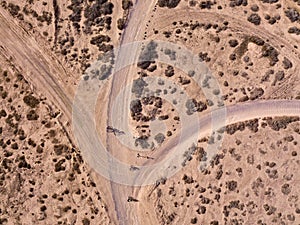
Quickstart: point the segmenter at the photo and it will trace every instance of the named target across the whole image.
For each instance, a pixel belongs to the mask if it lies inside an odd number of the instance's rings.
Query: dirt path
[[[63,79],[68,76],[65,71],[54,56],[50,56],[44,53],[45,50],[40,48],[40,47],[32,37],[19,26],[11,20],[13,18],[0,8],[0,38],[1,54],[7,59],[20,68],[26,78],[38,92],[43,92],[49,101],[58,107],[65,116],[66,120],[70,119],[72,114],[72,101],[74,93],[74,89],[70,86],[65,85]]]

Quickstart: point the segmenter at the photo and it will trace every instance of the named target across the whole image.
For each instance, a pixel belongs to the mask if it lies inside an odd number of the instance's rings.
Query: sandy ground
[[[243,111],[230,121],[239,122],[227,127],[219,154],[207,169],[201,172],[198,167],[209,144],[210,136],[200,136],[196,148],[183,169],[166,181],[141,188],[134,188],[109,181],[97,173],[97,168],[84,157],[87,153],[78,147],[72,131],[72,103],[77,86],[85,70],[105,51],[113,46],[139,40],[155,40],[168,41],[188,48],[205,63],[220,86],[220,91],[225,105],[231,106],[263,100],[296,100],[300,99],[299,84],[299,35],[296,28],[300,23],[299,8],[296,2],[279,1],[273,4],[255,1],[240,5],[237,1],[216,1],[217,3],[181,0],[176,8],[159,7],[155,1],[146,2],[136,1],[131,11],[123,10],[121,1],[104,1],[99,7],[107,12],[95,18],[91,12],[97,1],[78,2],[60,1],[10,1],[1,1],[0,17],[1,71],[1,111],[0,198],[0,224],[205,224],[300,224],[299,187],[298,171],[299,165],[299,117],[265,117],[258,112],[255,120],[255,110],[247,112]],[[137,152],[124,147],[112,133],[106,133],[106,127],[112,123],[110,116],[114,100],[122,86],[142,76],[166,78],[167,65],[154,61],[157,68],[151,71],[134,66],[122,71],[109,80],[97,102],[96,119],[97,129],[101,139],[110,153],[131,165],[149,165],[167,153],[172,152],[174,139],[182,127],[175,118],[179,113],[172,110],[174,102],[163,102],[154,120],[166,124],[164,134],[166,138],[160,149],[139,153],[144,157],[137,157]],[[204,103],[207,108],[193,113],[201,118],[213,109],[208,100],[192,77],[175,67],[173,75],[167,78],[181,87],[194,101]],[[136,137],[143,133],[136,126],[149,125],[149,121],[133,120],[121,106],[120,111],[129,122]],[[123,36],[118,28],[118,20],[127,16],[129,20]],[[147,116],[154,107],[143,105],[143,114]],[[132,55],[139,55],[138,51],[121,53],[120,58]],[[131,101],[130,96],[123,95],[123,104],[129,106]],[[297,116],[299,110],[296,104],[290,116]],[[271,111],[269,115],[287,116],[284,110],[277,114]],[[127,202],[129,196],[134,197],[139,202]],[[89,131],[82,129],[82,136]],[[155,133],[155,128],[147,133]]]

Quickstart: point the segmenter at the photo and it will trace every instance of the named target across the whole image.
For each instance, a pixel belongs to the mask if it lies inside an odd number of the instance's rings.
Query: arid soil
[[[142,0],[138,2],[127,0],[0,0],[0,100],[0,224],[93,224],[184,224],[219,225],[223,224],[300,225],[300,188],[299,169],[300,115],[272,117],[262,117],[258,111],[256,119],[226,125],[223,130],[223,142],[217,155],[205,170],[199,170],[200,163],[206,160],[208,146],[215,142],[211,136],[200,136],[192,152],[182,149],[185,159],[182,169],[169,179],[162,178],[154,184],[143,187],[131,188],[111,182],[97,173],[83,156],[84,149],[79,149],[72,130],[72,103],[78,83],[87,80],[108,80],[107,86],[97,100],[96,117],[97,128],[102,139],[115,157],[137,166],[150,164],[163,154],[158,147],[172,153],[172,149],[165,149],[179,133],[183,122],[175,107],[178,98],[171,102],[164,100],[164,94],[172,92],[176,96],[181,91],[165,87],[161,80],[161,89],[151,90],[154,94],[146,98],[141,95],[147,88],[146,77],[167,79],[177,85],[190,97],[181,111],[201,117],[213,110],[216,104],[208,98],[202,88],[208,87],[204,81],[201,85],[195,81],[193,68],[186,74],[181,69],[161,62],[155,57],[118,73],[113,79],[109,77],[91,76],[86,71],[99,57],[121,44],[132,41],[152,41],[144,45],[155,53],[155,41],[170,42],[187,48],[203,63],[207,66],[219,86],[212,94],[219,96],[225,106],[230,106],[262,100],[300,100],[299,64],[300,58],[300,2],[279,0],[218,0],[214,1],[190,0]],[[110,104],[119,85],[117,76],[124,76],[124,84],[132,83],[133,100],[123,99],[130,102],[130,115],[124,115],[132,129],[136,146],[144,151],[132,153],[118,141],[118,130],[108,129]],[[176,53],[171,49],[163,53],[176,62]],[[153,121],[164,126],[153,126]]]

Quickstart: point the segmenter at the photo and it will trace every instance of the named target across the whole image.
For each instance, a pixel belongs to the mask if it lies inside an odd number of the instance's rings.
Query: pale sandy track
[[[57,61],[54,57],[50,57],[43,52],[33,38],[20,27],[11,20],[9,15],[1,9],[0,12],[0,28],[2,32],[0,34],[0,40],[1,54],[8,59],[12,59],[12,63],[21,68],[24,76],[31,84],[41,92],[45,92],[48,99],[57,106],[65,115],[67,119],[70,119],[72,114],[72,101],[74,93],[74,90],[64,85],[62,79],[67,76],[66,72]]]
[[[136,0],[134,5],[129,15],[128,19],[128,23],[125,30],[124,30],[120,40],[120,46],[131,42],[136,41],[142,40],[142,33],[145,26],[146,20],[145,18],[150,14],[156,2],[155,0],[148,1],[140,0]],[[137,224],[141,224],[138,217],[136,205],[127,202],[127,197],[132,195],[133,193],[132,187],[125,186],[112,182],[111,181],[112,198],[115,204],[116,217],[119,225],[124,225],[131,224],[129,225]],[[112,124],[110,115],[111,115],[113,104],[113,99],[118,95],[118,91],[120,87],[125,86],[127,82],[131,80],[131,75],[130,68],[126,68],[119,76],[116,73],[113,78],[110,95],[109,96],[109,102],[107,116],[107,124]],[[120,150],[118,149],[113,149],[114,141],[108,134],[106,138],[107,142],[106,148],[108,152],[115,152]],[[117,61],[125,59],[128,52],[121,52],[117,57]],[[124,105],[129,105],[130,97],[128,96],[123,96]],[[121,160],[126,161],[127,156],[124,153],[121,157]],[[136,55],[139,53],[137,52],[132,52],[128,53]],[[118,77],[118,79],[114,78]]]

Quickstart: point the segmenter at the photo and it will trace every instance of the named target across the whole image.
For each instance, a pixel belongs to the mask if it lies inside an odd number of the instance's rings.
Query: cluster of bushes
[[[96,45],[98,47],[99,51],[103,52],[107,52],[112,50],[113,48],[113,46],[109,44],[105,44],[111,41],[110,37],[106,35],[98,35],[96,36],[91,38],[90,42],[92,45]]]
[[[207,109],[207,104],[201,101],[198,102],[194,99],[188,99],[185,105],[187,109],[187,114],[189,114],[189,115],[194,113],[195,112],[201,112]]]
[[[81,5],[83,2],[83,0],[71,0],[71,6],[70,4],[67,8],[71,10],[72,10],[72,14],[69,17],[72,22],[74,27],[77,31],[78,32],[80,32],[80,24],[79,24],[81,20],[81,16],[83,8]],[[57,9],[59,8],[54,6],[56,5],[53,2],[55,13],[56,14],[58,13]],[[56,20],[58,17],[57,15]]]
[[[9,3],[8,6],[8,11],[9,11],[11,15],[15,17],[19,14],[20,8],[19,6],[12,3]]]
[[[248,49],[248,45],[250,42],[255,44],[259,46],[263,46],[265,44],[264,40],[259,37],[255,36],[247,36],[244,41],[240,44],[238,48],[236,48],[235,52],[236,54],[239,58],[243,56],[247,51]]]
[[[57,5],[57,0],[53,0],[54,15],[54,19],[55,33],[55,39],[57,36],[59,28],[58,23],[60,14],[60,10],[58,4]]]
[[[281,19],[280,15],[277,15],[272,17],[268,15],[266,15],[265,18],[268,22],[268,23],[272,25],[276,23],[278,19],[279,21]]]
[[[298,28],[294,26],[292,28],[291,26],[288,30],[288,33],[299,35],[300,35],[300,28]]]
[[[80,23],[81,19],[82,8],[81,6],[77,6],[77,7],[72,8],[72,12],[73,11],[71,15],[69,17],[71,21],[72,21],[74,26],[77,26],[74,24],[76,24]]]
[[[20,168],[22,168],[31,169],[31,165],[27,162],[24,155],[20,156],[17,160],[19,169]]]
[[[245,6],[249,5],[248,4],[247,0],[230,0],[230,2],[229,6],[232,7]]]
[[[295,9],[291,8],[288,8],[285,12],[286,17],[288,17],[291,22],[293,22],[300,21],[300,16],[299,12]]]
[[[170,77],[171,77],[175,74],[173,66],[168,65],[165,71],[165,76]]]
[[[91,43],[93,45],[98,45],[103,43],[104,42],[110,42],[110,40],[111,40],[109,36],[105,35],[98,35],[96,36],[91,38],[90,44]]]
[[[286,129],[288,124],[298,121],[299,121],[299,117],[276,117],[273,119],[268,117],[268,118],[265,119],[267,123],[270,127],[272,129],[276,131],[279,131],[281,129]]]
[[[37,20],[40,22],[46,22],[48,26],[49,25],[50,25],[52,21],[52,13],[50,12],[43,11],[42,14],[43,15],[37,16]]]
[[[273,86],[276,85],[277,81],[280,81],[284,79],[285,75],[283,71],[281,70],[279,70],[275,75],[274,80],[272,84]]]
[[[203,9],[211,9],[211,6],[215,5],[213,4],[215,3],[209,0],[205,1],[201,1],[199,5],[200,8]]]
[[[164,7],[173,8],[177,7],[180,2],[180,0],[158,0],[158,4],[160,7]]]
[[[109,15],[113,13],[113,9],[114,5],[110,2],[107,2],[107,0],[97,0],[91,5],[86,7],[84,11],[84,15],[87,20],[92,21],[103,15]]]
[[[201,52],[197,55],[199,56],[199,61],[201,62],[205,62],[203,61],[207,62],[210,62],[211,58],[209,56],[208,58],[208,53],[204,52]]]
[[[229,125],[226,126],[226,133],[232,135],[236,132],[238,131],[242,131],[245,130],[245,124],[242,122],[238,122],[240,123],[237,123]]]
[[[226,126],[226,133],[231,135],[238,131],[244,131],[246,127],[254,133],[258,131],[259,124],[258,123],[258,119],[253,119],[255,120],[248,120],[244,122],[240,122],[232,124]]]
[[[60,159],[55,165],[55,167],[54,171],[57,172],[63,171],[67,168],[62,164],[64,164],[66,160],[63,158],[64,159]]]
[[[264,45],[262,49],[262,56],[264,57],[268,57],[270,61],[270,66],[273,66],[280,60],[278,59],[279,53],[275,48],[268,44],[264,44]]]
[[[87,34],[91,34],[91,27],[95,25],[100,26],[104,26],[106,22],[106,29],[109,30],[111,29],[111,17],[107,17],[105,16],[110,15],[113,13],[113,9],[114,5],[106,0],[96,0],[92,5],[88,5],[84,10],[84,16],[86,19],[84,22],[85,27],[84,32]],[[106,18],[101,18],[102,16]]]
[[[254,100],[259,98],[260,97],[264,94],[264,90],[261,88],[257,88],[257,87],[253,89],[250,93],[250,100]]]
[[[27,114],[26,116],[28,120],[36,120],[40,117],[39,116],[36,112],[35,110],[30,110]]]
[[[139,116],[141,114],[142,110],[142,104],[140,100],[138,99],[134,99],[136,100],[132,100],[130,104],[130,109],[132,118],[137,120],[137,116]]]

